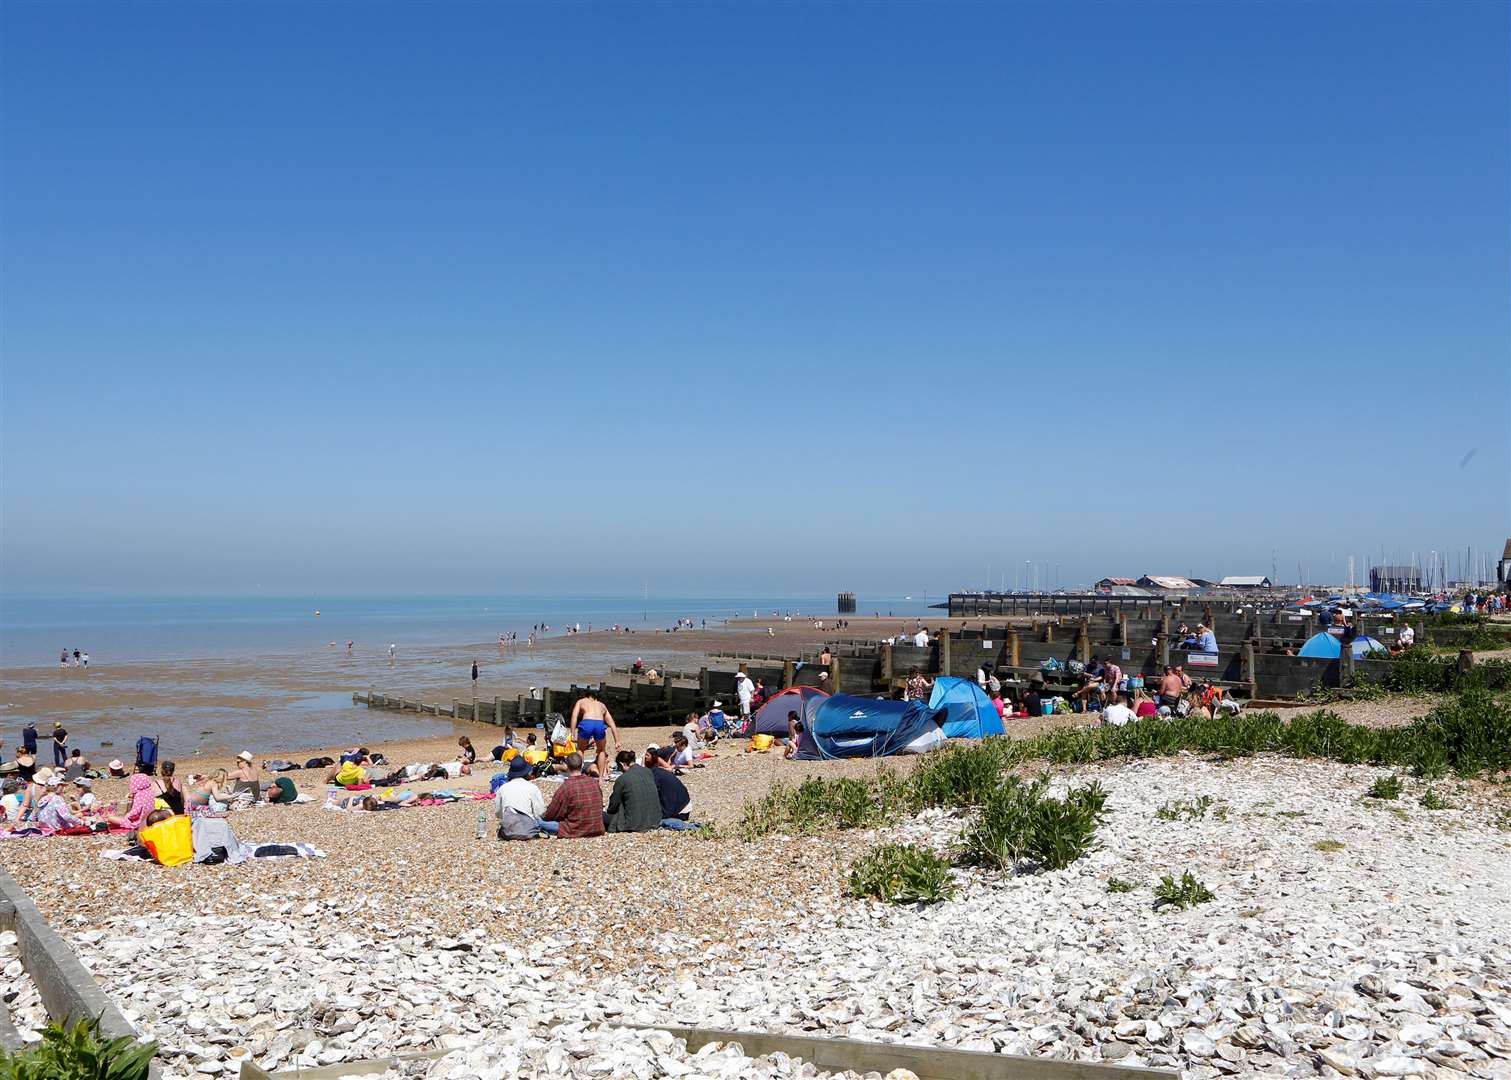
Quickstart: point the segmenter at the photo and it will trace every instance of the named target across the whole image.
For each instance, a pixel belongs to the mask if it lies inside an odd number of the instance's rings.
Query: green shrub
[[[1433,789],[1429,787],[1419,799],[1419,805],[1425,809],[1432,811],[1457,809],[1456,805],[1444,799]]]
[[[1396,800],[1403,791],[1403,784],[1401,778],[1394,774],[1377,778],[1365,795],[1366,798],[1386,800]]]
[[[1454,699],[1440,704],[1412,725],[1418,739],[1427,745],[1441,748],[1441,756],[1447,767],[1462,776],[1511,770],[1511,707],[1487,689],[1473,688],[1462,692]]]
[[[1106,892],[1114,894],[1121,894],[1133,892],[1139,887],[1139,883],[1126,880],[1113,876],[1108,879],[1106,886]]]
[[[1327,839],[1314,842],[1313,846],[1316,850],[1331,853],[1343,850],[1346,845],[1342,842],[1334,840]]]
[[[1181,910],[1215,899],[1215,895],[1187,870],[1178,881],[1168,874],[1164,875],[1155,889],[1156,900],[1155,908],[1168,905]]]
[[[1049,782],[1043,776],[1028,784],[1014,776],[1005,777],[983,802],[976,820],[962,831],[960,842],[964,861],[1001,870],[1014,870],[1020,861],[1031,860],[1045,870],[1058,869],[1070,864],[1090,849],[1100,818],[1106,794],[1080,789],[1059,800],[1044,794]]]
[[[891,903],[929,903],[950,899],[954,894],[954,884],[950,874],[950,862],[927,847],[904,844],[885,844],[860,857],[851,867],[847,888],[848,896],[867,897]]]
[[[98,1019],[83,1019],[70,1026],[54,1023],[42,1030],[42,1041],[18,1053],[0,1053],[0,1080],[145,1080],[158,1045],[154,1042],[141,1043],[129,1036],[106,1040],[101,1038]]]
[[[999,749],[1002,740],[993,740],[978,745],[950,747],[928,755],[912,776],[911,785],[914,802],[920,807],[959,806],[979,806],[996,788],[1001,780],[1004,767],[1003,757]]]
[[[1212,797],[1203,794],[1194,801],[1178,800],[1168,800],[1156,809],[1156,817],[1161,820],[1173,821],[1178,820],[1196,820],[1202,818],[1213,804]]]

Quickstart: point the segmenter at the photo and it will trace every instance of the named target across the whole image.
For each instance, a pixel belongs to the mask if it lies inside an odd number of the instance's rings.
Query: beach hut
[[[1005,731],[1000,717],[990,699],[975,681],[957,677],[941,676],[935,679],[929,701],[929,708],[946,711],[946,717],[941,726],[945,737],[981,738],[991,735],[1004,735]]]
[[[787,719],[789,712],[796,712],[800,719],[806,717],[810,701],[830,696],[825,690],[809,686],[795,686],[781,691],[772,697],[754,714],[749,735],[767,734],[786,738],[788,732]]]
[[[1327,632],[1321,632],[1312,636],[1303,646],[1298,655],[1302,657],[1331,659],[1340,657],[1342,650],[1341,637]],[[1352,643],[1351,652],[1354,659],[1363,659],[1373,652],[1388,652],[1387,647],[1375,638],[1367,636],[1358,636]]]
[[[945,742],[939,727],[945,711],[932,709],[924,702],[869,699],[844,695],[833,695],[811,704],[809,730],[819,755],[825,758],[890,756],[895,754],[923,752]]]

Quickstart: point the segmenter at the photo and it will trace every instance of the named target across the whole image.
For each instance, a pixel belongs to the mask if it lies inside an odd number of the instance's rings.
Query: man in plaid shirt
[[[597,778],[583,775],[583,756],[573,751],[564,758],[569,775],[555,793],[546,810],[543,821],[559,823],[555,834],[562,838],[599,836],[605,834],[604,811],[601,783]]]

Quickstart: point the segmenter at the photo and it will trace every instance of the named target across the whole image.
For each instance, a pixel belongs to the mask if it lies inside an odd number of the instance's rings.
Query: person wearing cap
[[[24,752],[35,755],[37,750],[38,742],[38,734],[34,723],[29,722],[23,727],[21,739],[21,748]]]
[[[60,721],[54,721],[51,738],[55,767],[60,769],[65,766],[67,758],[67,732]]]
[[[543,794],[531,778],[534,769],[521,756],[510,761],[505,782],[500,785],[495,795],[496,812],[499,818],[499,839],[526,839],[539,834],[555,835],[560,827],[558,822],[545,820],[547,806]]]

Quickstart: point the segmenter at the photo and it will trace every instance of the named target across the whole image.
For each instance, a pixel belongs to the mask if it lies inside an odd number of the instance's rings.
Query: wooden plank
[[[739,1042],[747,1055],[757,1057],[779,1052],[811,1063],[820,1069],[886,1073],[898,1068],[907,1068],[923,1080],[1087,1080],[1123,1077],[1133,1080],[1170,1080],[1179,1074],[1174,1070],[1124,1066],[1111,1063],[1080,1062],[943,1048],[906,1046],[846,1039],[693,1028],[628,1025],[650,1030],[663,1030],[684,1041],[692,1052],[711,1042]]]

